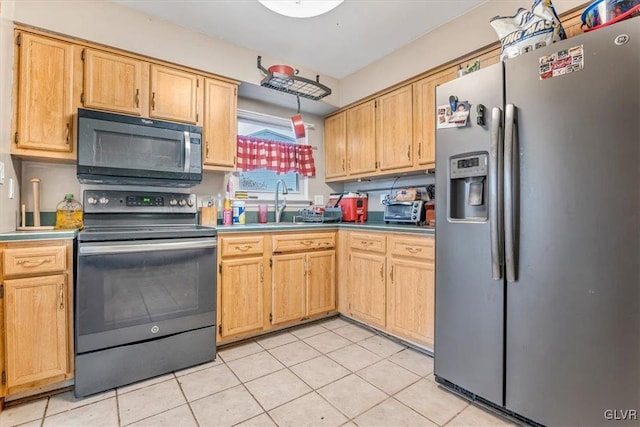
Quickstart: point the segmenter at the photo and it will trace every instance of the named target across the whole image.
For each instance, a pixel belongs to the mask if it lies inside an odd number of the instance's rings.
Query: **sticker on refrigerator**
[[[539,72],[540,80],[544,80],[550,78],[581,70],[584,66],[583,44],[572,48],[559,51],[551,55],[545,56],[539,58]]]
[[[469,115],[469,101],[458,101],[455,110],[451,109],[451,105],[438,105],[436,111],[437,115],[436,119],[437,127],[438,129],[462,127],[466,126]]]

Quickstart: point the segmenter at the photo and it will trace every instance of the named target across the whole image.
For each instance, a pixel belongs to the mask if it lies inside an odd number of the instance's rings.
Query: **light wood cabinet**
[[[198,105],[200,96],[199,91],[201,84],[201,77],[195,74],[181,70],[155,64],[152,64],[150,68],[150,108],[149,117],[167,120],[196,124],[200,121]]]
[[[29,390],[70,379],[73,375],[73,294],[70,286],[73,282],[72,268],[73,262],[73,245],[71,239],[33,242],[12,242],[0,244],[2,259],[0,275],[3,298],[2,311],[3,341],[2,370],[6,383],[2,385],[2,396]]]
[[[376,172],[376,161],[377,157],[376,153],[375,130],[375,106],[374,99],[347,110],[347,170],[349,176],[361,176],[367,174],[372,174]]]
[[[340,238],[342,242],[340,248],[347,251],[348,255],[343,264],[347,266],[348,274],[346,278],[342,277],[338,284],[340,306],[340,312],[382,330],[427,348],[433,348],[434,336],[434,303],[435,299],[434,248],[434,236],[417,236],[397,233],[341,231]]]
[[[272,249],[274,253],[272,257],[272,321],[274,325],[305,319],[311,316],[335,311],[336,303],[335,279],[336,275],[335,265],[336,261],[335,244],[335,232],[311,233],[280,234],[272,236]]]
[[[385,272],[386,268],[385,255],[385,235],[375,234],[352,232],[348,236],[349,264],[348,274],[349,296],[348,310],[351,316],[377,327],[384,328],[386,323],[386,301]]]
[[[409,168],[413,167],[413,93],[411,85],[407,85],[382,96],[376,99],[376,130],[375,134],[378,158],[378,168],[381,172]]]
[[[218,309],[218,341],[262,331],[266,327],[265,306],[265,294],[267,286],[265,282],[265,238],[261,235],[242,235],[238,236],[220,236],[219,242]]]
[[[203,162],[206,169],[221,170],[233,170],[236,165],[237,123],[237,85],[212,79],[206,77],[204,85],[204,97],[203,144]]]
[[[435,88],[439,85],[452,80],[456,78],[456,68],[452,67],[424,78],[418,81],[413,84],[414,100],[413,120],[414,134],[414,146],[416,151],[415,162],[416,166],[421,168],[430,167],[435,167],[435,152],[436,108]]]
[[[144,102],[148,97],[148,74],[149,64],[136,59],[95,49],[85,48],[82,54],[84,65],[84,77],[83,92],[81,100],[86,108],[98,109],[140,116],[147,113],[143,108]]]
[[[74,81],[73,66],[73,46],[69,43],[29,33],[16,32],[17,90],[14,96],[16,103],[16,118],[11,153],[23,156],[45,157],[64,160],[75,160],[73,132],[73,85]]]
[[[306,254],[283,254],[281,255],[275,255],[271,258],[273,263],[272,272],[272,318],[271,323],[274,325],[304,318],[306,314]]]
[[[347,120],[347,113],[344,111],[336,115],[329,117],[325,120],[324,134],[325,142],[325,176],[326,180],[344,177],[347,175],[347,134],[346,126]]]
[[[263,329],[265,325],[264,312],[264,262],[261,256],[253,256],[236,259],[222,260],[220,270],[221,281],[219,281],[220,295],[219,308],[220,306],[219,334],[223,338],[245,334]]]
[[[55,377],[62,381],[69,370],[67,305],[67,279],[65,274],[40,277],[5,280],[4,289],[5,326],[7,387],[11,389],[20,386],[39,383]]]
[[[434,239],[430,236],[420,238],[416,237],[397,235],[390,235],[388,239],[388,253],[387,262],[389,274],[387,282],[387,300],[386,327],[388,331],[417,343],[433,348],[434,338],[434,310],[435,292],[434,255]]]

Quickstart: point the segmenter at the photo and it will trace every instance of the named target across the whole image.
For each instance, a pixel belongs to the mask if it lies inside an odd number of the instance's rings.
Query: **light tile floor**
[[[74,399],[72,391],[7,408],[0,415],[0,427],[20,425],[29,427],[72,426],[295,426],[496,426],[510,425],[508,421],[441,389],[434,381],[432,358],[342,318],[336,317],[221,349],[216,361],[155,378],[79,400]]]

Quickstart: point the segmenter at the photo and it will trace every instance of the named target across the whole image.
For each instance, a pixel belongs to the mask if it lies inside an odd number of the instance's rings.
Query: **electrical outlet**
[[[323,206],[324,204],[324,196],[322,195],[314,195],[314,205],[319,206]]]
[[[2,185],[4,184],[5,176],[5,164],[2,162],[0,162],[0,185]]]
[[[383,205],[386,199],[387,195],[385,194],[381,194],[380,197],[380,204]]]
[[[10,178],[9,180],[9,184],[8,195],[9,199],[13,199],[15,196],[14,182],[13,178]]]

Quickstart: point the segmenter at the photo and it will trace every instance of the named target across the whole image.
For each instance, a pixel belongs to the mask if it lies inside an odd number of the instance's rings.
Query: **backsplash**
[[[363,180],[360,182],[355,182],[345,183],[344,187],[344,191],[355,191],[366,192],[368,195],[368,205],[369,219],[372,212],[384,212],[384,207],[380,202],[380,196],[394,193],[398,189],[410,187],[415,187],[419,189],[423,189],[428,185],[435,184],[435,174],[426,174],[424,175],[413,175],[409,176],[393,177],[371,180]]]

